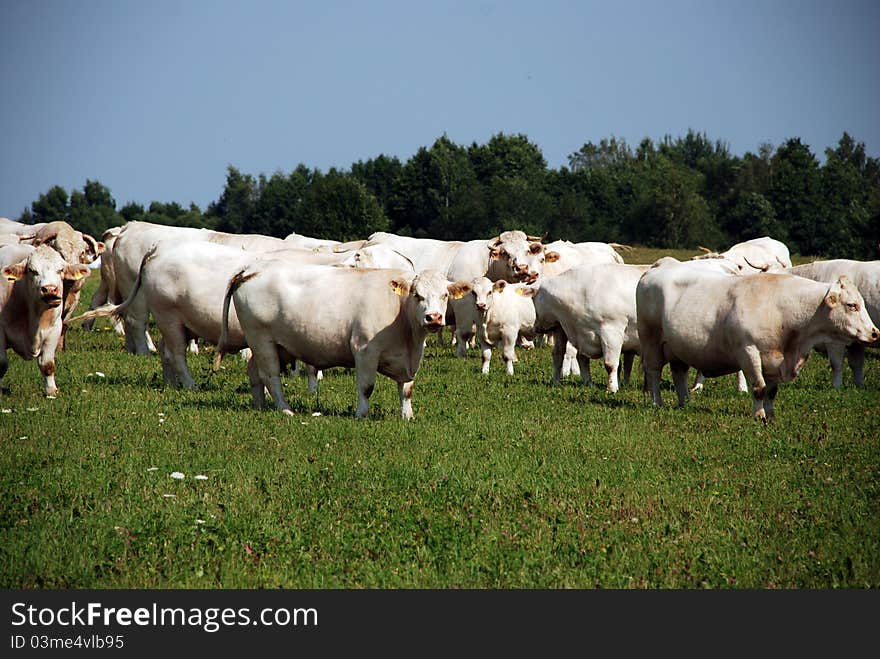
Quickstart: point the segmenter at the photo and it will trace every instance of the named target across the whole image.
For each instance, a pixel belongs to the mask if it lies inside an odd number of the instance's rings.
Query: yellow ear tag
[[[396,295],[401,296],[404,294],[403,287],[397,282],[393,281],[392,280],[391,285],[393,291]]]
[[[524,295],[524,289],[522,288],[517,288],[516,291],[517,294],[521,296]]]
[[[465,293],[461,292],[457,292],[452,295],[453,299],[461,299],[463,296],[464,298]]]

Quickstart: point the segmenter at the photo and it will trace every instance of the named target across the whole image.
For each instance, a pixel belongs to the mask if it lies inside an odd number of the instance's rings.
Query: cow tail
[[[147,252],[143,258],[139,269],[138,276],[128,296],[122,303],[115,305],[111,303],[103,305],[84,314],[77,316],[66,321],[66,325],[81,320],[83,321],[103,317],[111,317],[117,321],[121,320],[123,315],[135,298],[138,293],[142,283],[144,269],[147,263],[154,257],[158,246],[154,244]]]
[[[216,350],[213,366],[214,371],[219,370],[223,356],[227,352],[226,347],[228,340],[228,315],[231,298],[234,293],[243,283],[256,276],[258,272],[252,272],[246,275],[247,268],[244,268],[233,275],[229,282],[223,301],[222,312],[221,331]]]

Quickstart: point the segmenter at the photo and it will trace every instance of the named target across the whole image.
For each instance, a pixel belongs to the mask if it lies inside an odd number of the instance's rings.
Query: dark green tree
[[[819,226],[822,203],[819,163],[806,145],[798,138],[791,138],[778,148],[771,160],[771,181],[767,197],[773,205],[777,217],[788,233],[788,244],[791,251],[804,255],[820,255],[823,250],[822,239]]]
[[[308,236],[345,241],[364,238],[376,231],[383,231],[389,229],[389,222],[376,198],[368,192],[364,184],[349,174],[331,168],[325,176],[316,169],[304,202],[302,225],[297,232]]]
[[[242,174],[235,166],[229,165],[227,169],[226,185],[219,199],[208,206],[205,214],[214,224],[217,230],[232,233],[244,233],[253,222],[255,211],[258,191],[256,182],[252,176]]]

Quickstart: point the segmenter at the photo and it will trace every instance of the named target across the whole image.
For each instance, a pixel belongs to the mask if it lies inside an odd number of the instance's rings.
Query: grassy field
[[[637,360],[632,383],[614,395],[604,392],[605,372],[593,361],[594,387],[582,387],[574,379],[552,388],[550,348],[521,351],[514,377],[507,377],[497,354],[489,376],[481,376],[476,350],[466,362],[431,340],[416,381],[413,422],[400,421],[396,385],[380,375],[371,403],[371,420],[355,420],[354,372],[338,369],[326,373],[317,397],[307,395],[305,379],[288,378],[285,387],[298,416],[252,410],[244,362],[228,355],[220,372],[212,373],[210,347],[188,359],[199,390],[179,391],[164,387],[158,358],[128,355],[117,335],[107,329],[88,333],[74,326],[58,362],[59,397],[44,399],[37,366],[11,353],[6,383],[13,391],[0,401],[0,587],[16,588],[879,588],[880,576],[880,359],[873,353],[866,362],[867,390],[853,389],[848,371],[843,390],[832,391],[827,359],[814,353],[797,381],[780,386],[775,423],[765,427],[751,418],[749,397],[736,391],[735,375],[713,379],[686,409],[676,409],[667,369],[663,409],[653,409],[642,392]],[[638,250],[626,256],[628,262],[650,262],[668,251]],[[85,307],[100,277],[95,271],[85,288]]]

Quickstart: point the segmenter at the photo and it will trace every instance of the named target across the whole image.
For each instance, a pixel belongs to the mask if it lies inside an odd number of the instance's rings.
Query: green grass
[[[643,395],[637,360],[632,383],[613,396],[604,392],[605,372],[593,361],[594,386],[586,389],[573,380],[552,388],[550,348],[520,351],[515,376],[507,377],[496,354],[489,376],[481,376],[476,351],[464,362],[432,339],[416,381],[413,422],[400,421],[396,385],[380,375],[371,403],[371,420],[356,420],[354,372],[338,369],[326,373],[317,399],[307,394],[305,379],[287,379],[285,389],[298,416],[252,410],[243,361],[228,355],[220,373],[211,373],[212,350],[187,358],[200,389],[189,392],[164,387],[158,358],[129,356],[113,331],[85,332],[74,326],[58,362],[59,398],[44,399],[37,366],[11,353],[0,422],[0,586],[8,588],[880,588],[880,358],[871,354],[866,365],[867,390],[853,389],[848,373],[843,390],[831,390],[827,359],[814,353],[800,378],[779,388],[776,422],[766,427],[750,418],[750,397],[736,392],[735,375],[713,380],[685,409],[676,409],[667,371],[664,394],[668,407],[655,410]],[[652,262],[660,252],[640,249],[626,257],[628,262]],[[98,281],[96,272],[85,287],[84,306]]]

